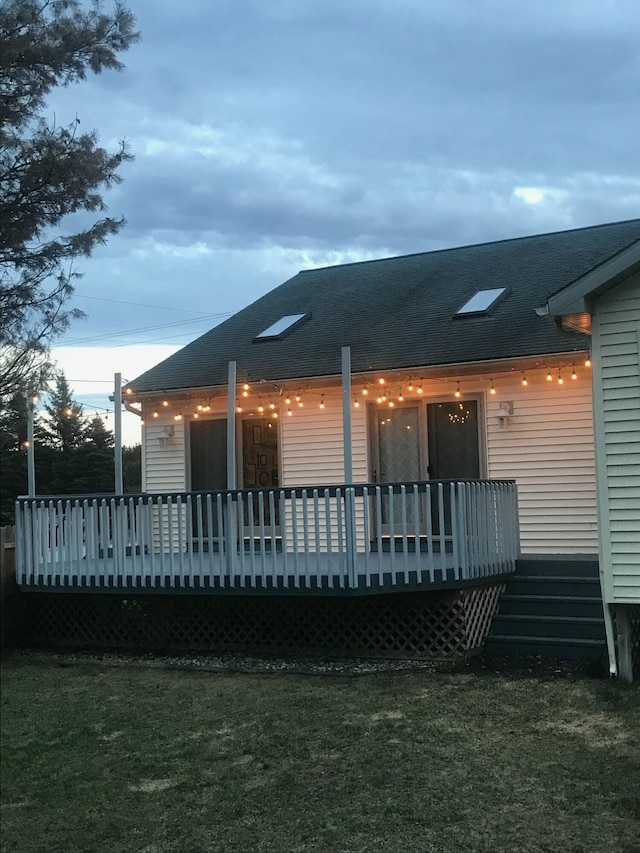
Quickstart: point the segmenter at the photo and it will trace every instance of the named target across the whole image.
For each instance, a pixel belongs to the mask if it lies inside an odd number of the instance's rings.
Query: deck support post
[[[236,430],[235,426],[236,404],[236,382],[237,364],[235,360],[228,363],[228,400],[227,423],[227,490],[234,490],[236,487]]]
[[[114,455],[115,470],[114,473],[114,490],[116,495],[123,495],[123,490],[122,443],[122,423],[121,419],[122,411],[122,397],[121,388],[122,380],[121,373],[116,373],[114,379],[114,438],[115,442]]]
[[[36,493],[35,488],[35,474],[34,423],[36,400],[34,397],[30,397],[27,403],[27,458],[28,480],[28,490],[27,492],[29,497],[34,497]]]
[[[616,605],[615,610],[615,616],[617,639],[619,666],[619,677],[626,682],[633,682],[633,655],[631,630],[630,607],[623,605]]]
[[[352,440],[351,415],[351,356],[350,347],[346,346],[342,348],[342,401],[343,423],[343,444],[344,462],[345,484],[349,485],[353,483]]]
[[[357,585],[357,579],[355,573],[356,539],[355,520],[355,501],[353,489],[349,488],[353,481],[351,406],[351,354],[350,347],[346,346],[341,349],[342,373],[342,401],[344,470],[346,487],[344,492],[345,506],[345,524],[348,585],[354,589]]]

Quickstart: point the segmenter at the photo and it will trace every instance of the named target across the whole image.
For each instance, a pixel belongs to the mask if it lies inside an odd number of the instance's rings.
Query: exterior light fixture
[[[461,396],[460,386],[460,382],[458,381],[457,380],[457,385],[454,395],[456,398],[460,398]]]
[[[584,363],[585,367],[591,367],[591,364],[590,353]]]
[[[494,380],[492,378],[491,383],[490,394],[494,396],[497,392],[494,384]]]
[[[549,369],[549,371],[546,378],[547,378],[547,381],[552,381],[553,377],[551,372]]]
[[[526,373],[523,373],[521,384],[526,387],[528,385],[528,381],[526,375]]]
[[[577,374],[575,369],[575,365],[572,365],[572,370],[571,379],[573,380],[577,380]]]
[[[158,418],[159,416],[159,415],[158,411],[154,411],[153,414],[153,418]]]
[[[561,374],[561,369],[558,369],[558,376],[557,380],[558,384],[563,384],[564,382],[564,380]]]
[[[367,396],[369,392],[368,391],[367,387],[365,386],[362,391],[363,396]]]
[[[385,385],[385,379],[382,377],[380,377],[378,381],[379,384],[381,385]]]
[[[162,402],[162,406],[164,407],[168,407],[169,406],[169,402],[167,400],[163,400]]]

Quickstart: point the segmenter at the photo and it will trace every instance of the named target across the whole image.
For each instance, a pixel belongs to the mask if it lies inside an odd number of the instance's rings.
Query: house
[[[640,640],[640,242],[636,241],[604,263],[552,294],[539,313],[558,317],[563,325],[570,325],[591,336],[594,367],[593,395],[597,497],[600,537],[600,570],[611,672],[631,681],[633,674],[633,657],[639,654]]]
[[[124,387],[125,404],[143,418],[143,493],[138,498],[77,502],[77,506],[24,501],[18,514],[27,534],[19,545],[22,589],[73,586],[156,589],[227,594],[321,596],[455,593],[434,622],[461,622],[465,650],[482,642],[519,555],[541,563],[555,556],[580,565],[598,560],[598,533],[592,399],[592,352],[585,311],[540,310],[549,300],[600,270],[606,277],[618,258],[640,244],[640,219],[563,232],[303,271]],[[60,529],[68,538],[66,563],[49,546]]]

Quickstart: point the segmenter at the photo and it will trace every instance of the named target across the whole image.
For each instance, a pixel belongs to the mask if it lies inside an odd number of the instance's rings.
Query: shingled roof
[[[129,383],[138,393],[225,385],[229,360],[237,360],[239,378],[270,381],[339,374],[341,346],[351,346],[353,372],[437,366],[526,356],[559,354],[584,349],[583,337],[558,330],[552,318],[538,316],[535,311],[547,298],[640,239],[640,218],[623,222],[398,257],[303,271]],[[480,289],[510,288],[493,312],[480,316],[455,316],[455,312]],[[279,339],[255,341],[255,337],[284,316],[311,313],[310,318]]]

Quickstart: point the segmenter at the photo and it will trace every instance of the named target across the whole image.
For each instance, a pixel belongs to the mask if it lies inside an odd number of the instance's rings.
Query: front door
[[[478,407],[478,400],[432,402],[396,407],[392,410],[374,409],[373,460],[373,481],[386,483],[415,481],[427,478],[431,480],[464,479],[478,479],[480,475],[480,461]],[[383,532],[388,532],[391,519],[397,526],[402,512],[400,496],[385,496],[382,505]],[[433,532],[440,532],[438,497],[435,488],[432,493],[430,512]],[[449,536],[451,529],[449,505],[445,500],[444,533]],[[415,523],[413,500],[406,505],[407,521],[412,527]]]
[[[190,425],[190,457],[191,491],[212,492],[225,490],[227,486],[227,419],[212,419],[210,420],[191,420]],[[202,512],[203,536],[209,536],[208,514]],[[214,511],[212,537],[218,537],[218,523],[217,514]],[[194,519],[193,524],[194,536],[198,531],[198,524],[196,514],[196,502],[193,506]]]
[[[378,465],[374,472],[374,480],[385,483],[417,481],[421,478],[420,449],[420,411],[418,406],[404,406],[392,410],[376,411],[376,429],[375,442],[377,446]],[[383,528],[387,529],[392,518],[397,523],[402,513],[401,498],[398,494],[392,498],[383,495],[382,508],[382,516]],[[414,524],[414,504],[410,501],[405,511],[409,514],[407,520],[410,525]]]
[[[478,404],[476,400],[427,403],[428,474],[430,479],[480,479],[480,459],[478,434]]]

